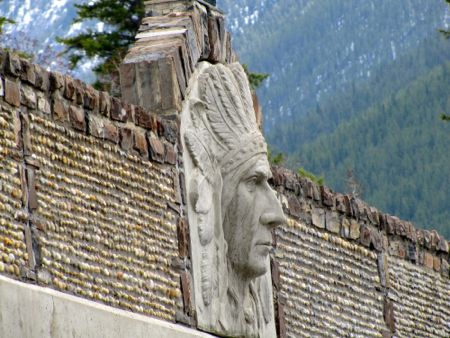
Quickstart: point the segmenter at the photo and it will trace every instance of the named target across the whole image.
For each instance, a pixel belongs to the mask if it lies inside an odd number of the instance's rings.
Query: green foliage
[[[268,155],[269,163],[270,163],[274,165],[281,165],[284,163],[285,159],[285,155],[282,153],[273,153],[273,152],[270,146],[268,144]]]
[[[447,122],[450,121],[450,115],[445,114],[441,114],[441,118],[442,120]]]
[[[115,95],[119,95],[119,67],[121,62],[125,56],[129,46],[133,43],[145,10],[143,0],[99,0],[76,5],[78,12],[78,16],[74,21],[74,23],[90,20],[104,23],[105,27],[104,31],[97,31],[90,29],[78,35],[67,38],[59,38],[58,41],[66,45],[64,53],[69,55],[71,66],[74,67],[82,60],[86,58],[91,59],[95,57],[100,57],[102,61],[94,70],[97,76],[97,81],[95,85],[98,89],[106,90]]]
[[[300,167],[297,171],[300,176],[308,178],[312,181],[321,186],[324,185],[324,177],[322,176],[319,177],[308,171],[302,167]]]
[[[4,33],[3,32],[3,25],[8,23],[12,24],[16,22],[15,21],[7,18],[5,17],[0,17],[0,34]]]
[[[263,81],[267,79],[270,75],[265,73],[258,73],[249,71],[247,63],[242,65],[244,69],[244,70],[247,75],[250,85],[251,89],[254,90],[258,89],[261,85]]]

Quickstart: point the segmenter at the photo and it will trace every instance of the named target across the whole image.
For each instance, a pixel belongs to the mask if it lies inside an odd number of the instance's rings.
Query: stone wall
[[[0,76],[2,87],[0,102],[0,272],[6,275],[121,308],[174,322],[178,312],[182,311],[183,303],[180,286],[179,251],[177,236],[181,210],[181,202],[178,166],[178,130],[176,121],[158,117],[139,107],[124,103],[67,76],[49,72],[7,53],[1,52]]]
[[[67,76],[49,72],[4,52],[0,52],[0,273],[6,276],[167,321],[197,327],[190,261],[189,226],[185,211],[183,164],[179,140],[179,114],[192,72],[199,61],[228,62],[235,60],[228,33],[223,30],[223,13],[200,1],[179,1],[159,0],[147,3],[147,11],[155,15],[144,20],[141,34],[122,68],[124,97],[121,101]],[[275,250],[271,257],[276,322],[279,337],[450,337],[450,313],[449,242],[436,232],[416,229],[412,224],[381,212],[354,197],[333,192],[283,168],[274,167],[272,183],[289,219],[288,225],[274,231]]]
[[[273,186],[277,191],[289,218],[288,226],[276,230],[274,236],[276,247],[272,260],[272,269],[277,309],[278,333],[283,337],[341,337],[345,336],[368,337],[444,337],[450,336],[449,260],[449,242],[435,231],[417,229],[410,223],[384,213],[351,196],[336,193],[325,187],[320,186],[283,168],[273,167]]]

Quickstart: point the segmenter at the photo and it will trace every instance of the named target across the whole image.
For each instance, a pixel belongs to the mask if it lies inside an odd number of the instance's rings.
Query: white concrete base
[[[170,323],[121,310],[45,288],[19,282],[0,275],[0,337],[5,338],[119,338],[169,338],[214,337],[207,334]]]

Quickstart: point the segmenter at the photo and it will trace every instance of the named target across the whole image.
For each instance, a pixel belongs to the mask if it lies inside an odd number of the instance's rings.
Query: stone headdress
[[[220,64],[204,68],[199,75],[195,91],[189,102],[190,119],[193,125],[184,132],[185,143],[197,173],[192,178],[190,182],[189,196],[192,207],[196,213],[199,242],[202,248],[202,296],[204,304],[208,306],[213,298],[221,297],[220,293],[225,292],[220,286],[217,276],[223,275],[224,271],[214,271],[226,265],[223,261],[227,245],[223,239],[223,232],[222,228],[224,213],[233,197],[235,189],[243,173],[254,164],[259,155],[267,153],[267,146],[257,124],[247,77],[241,65],[236,63],[226,66]],[[223,189],[224,181],[227,186]],[[219,293],[213,297],[214,292]]]
[[[195,130],[186,133],[185,138],[188,149],[192,156],[195,163],[208,180],[216,178],[215,172],[219,170],[223,178],[240,177],[239,172],[245,171],[248,167],[246,164],[258,155],[267,153],[267,146],[257,124],[247,77],[242,67],[238,62],[227,66],[217,65],[206,69],[199,77],[199,99],[191,101],[191,116]],[[222,201],[222,205],[226,207],[229,201]]]

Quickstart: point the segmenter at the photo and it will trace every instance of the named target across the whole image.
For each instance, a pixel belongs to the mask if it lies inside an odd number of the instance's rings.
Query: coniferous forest
[[[237,6],[233,1],[223,0],[222,4],[230,16],[230,26],[234,33],[234,43],[242,59],[252,70],[271,74],[259,91],[265,117],[265,131],[273,152],[282,152],[286,160],[285,165],[295,170],[302,168],[324,178],[325,184],[341,192],[350,192],[349,179],[358,186],[362,198],[379,209],[413,222],[419,227],[436,229],[450,239],[450,123],[440,120],[441,114],[450,112],[450,42],[437,30],[449,28],[450,20],[450,6],[441,0],[375,1],[310,1],[268,0],[257,2],[243,0],[244,6]]]

